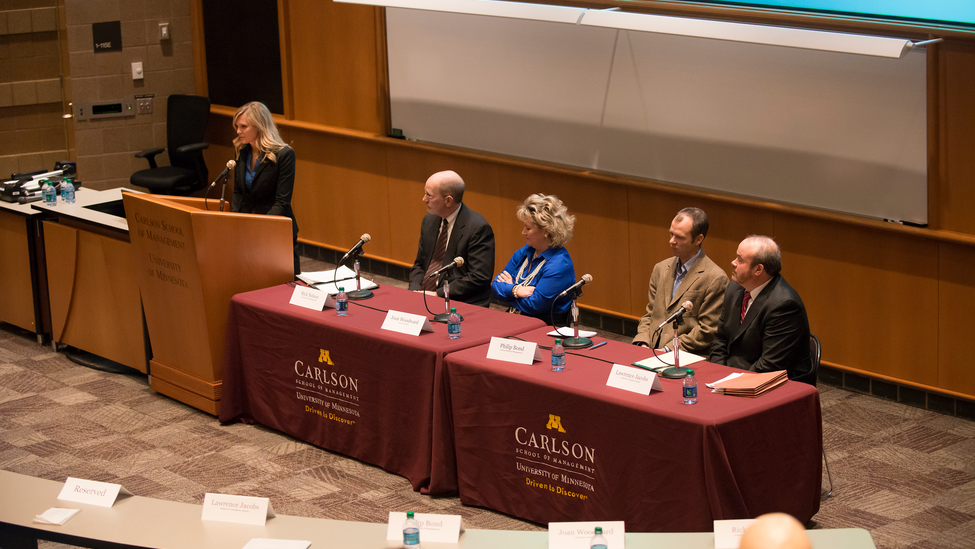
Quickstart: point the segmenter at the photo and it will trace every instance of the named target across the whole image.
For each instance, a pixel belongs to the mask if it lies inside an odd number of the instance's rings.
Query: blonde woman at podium
[[[295,154],[288,144],[284,143],[268,108],[260,102],[250,102],[239,108],[232,119],[237,136],[233,141],[237,158],[231,212],[286,216],[292,220],[294,249],[294,272],[296,276],[301,272],[297,239],[298,227],[291,204],[295,175]]]

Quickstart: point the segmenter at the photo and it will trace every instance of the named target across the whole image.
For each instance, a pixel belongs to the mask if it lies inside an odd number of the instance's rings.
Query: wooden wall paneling
[[[31,331],[36,332],[30,261],[30,248],[27,231],[27,217],[0,211],[0,275],[0,320]]]
[[[938,243],[934,241],[795,216],[780,214],[775,217],[775,237],[782,250],[783,275],[801,296],[806,307],[811,329],[822,340],[823,361],[935,387],[938,381],[938,357],[934,343],[938,337],[939,292],[938,271]]]
[[[699,207],[708,214],[710,228],[703,245],[704,252],[730,276],[731,267],[739,242],[749,234],[772,234],[773,218],[772,214],[758,209],[720,202],[708,199],[630,186],[628,190],[628,207],[631,273],[630,273],[631,315],[642,316],[646,311],[649,280],[655,264],[673,256],[669,243],[669,227],[678,211],[686,207]]]
[[[57,223],[44,222],[46,256],[51,294],[52,321],[55,340],[121,363],[145,373],[146,363],[140,293],[129,242],[95,233],[63,226]]]
[[[375,237],[366,250],[366,254],[386,258],[391,257],[390,242],[385,236],[390,233],[390,219],[388,215],[386,171],[384,145],[377,142],[358,139],[346,139],[341,136],[297,128],[281,128],[283,138],[293,146],[297,158],[295,187],[292,204],[299,227],[299,238],[309,242],[347,249],[356,243],[363,232]]]
[[[938,380],[937,387],[966,395],[970,398],[975,398],[975,368],[971,368],[971,342],[975,327],[973,316],[975,309],[975,265],[975,248],[947,243],[940,244],[939,262],[940,272],[938,330]],[[916,315],[911,315],[917,323],[930,322],[930,319]]]
[[[426,213],[426,206],[422,200],[426,178],[434,173],[445,170],[454,170],[465,180],[464,202],[472,209],[481,215],[494,227],[502,215],[499,200],[498,166],[494,163],[416,147],[391,145],[387,147],[389,218],[391,231],[388,236],[391,247],[391,259],[410,265],[414,262],[418,246],[421,220]],[[496,247],[495,273],[500,272],[501,251]],[[506,262],[510,254],[503,257]]]
[[[386,123],[385,111],[380,107],[387,99],[381,93],[380,75],[385,73],[385,59],[380,57],[378,44],[384,45],[385,37],[380,35],[378,8],[312,0],[287,0],[291,35],[291,73],[293,84],[294,118],[298,120],[384,134]]]
[[[195,93],[202,96],[208,96],[207,67],[206,61],[202,0],[190,0],[191,18],[192,50],[194,65]]]
[[[940,152],[944,168],[943,178],[939,182],[938,202],[936,206],[940,217],[940,228],[970,234],[975,234],[975,186],[975,116],[975,43],[948,40],[938,46],[941,53],[939,68],[943,71],[942,84],[944,88],[939,121],[943,126],[944,140],[941,144]]]
[[[500,180],[502,216],[494,231],[501,236],[496,240],[503,259],[496,269],[500,272],[515,251],[526,244],[521,232],[523,225],[515,215],[517,208],[529,194],[540,193],[557,195],[576,219],[573,237],[566,246],[573,260],[577,279],[587,272],[593,276],[593,283],[587,286],[580,304],[608,311],[631,311],[631,297],[626,289],[629,285],[630,259],[625,251],[630,248],[627,226],[627,190],[624,186],[583,177],[509,165],[500,165]]]
[[[940,186],[944,176],[945,167],[941,153],[944,141],[944,121],[943,117],[944,93],[944,75],[941,49],[939,44],[931,44],[926,47],[926,83],[927,105],[927,199],[928,227],[935,229],[941,228]]]
[[[232,126],[232,117],[210,112],[204,139],[210,146],[204,150],[204,159],[212,182],[224,169],[228,160],[236,158],[233,143],[236,134]],[[229,202],[233,192],[233,174],[227,182],[225,197]],[[207,197],[219,200],[219,190],[215,189],[208,192]]]
[[[277,0],[281,67],[282,73],[282,94],[285,118],[294,119],[293,71],[291,67],[292,49],[292,41],[291,26],[289,14],[290,0]]]

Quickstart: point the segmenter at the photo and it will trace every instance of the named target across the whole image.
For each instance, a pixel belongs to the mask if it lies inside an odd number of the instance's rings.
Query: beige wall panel
[[[772,214],[757,209],[700,198],[643,188],[629,187],[628,192],[629,229],[631,266],[629,291],[631,295],[632,309],[629,314],[641,317],[646,311],[650,275],[655,264],[673,256],[669,244],[669,230],[671,222],[678,211],[686,207],[699,207],[708,214],[710,229],[703,245],[705,253],[730,275],[730,261],[734,259],[737,246],[744,236],[754,233],[772,234]]]
[[[382,257],[391,257],[390,241],[385,237],[390,231],[389,205],[387,201],[386,165],[383,144],[359,139],[347,139],[340,136],[293,128],[282,128],[282,137],[293,146],[297,158],[295,187],[292,202],[299,228],[299,238],[316,243],[348,248],[355,244],[364,232],[374,236],[365,253]]]
[[[391,259],[409,264],[414,262],[418,245],[421,220],[426,213],[426,207],[422,200],[426,178],[434,173],[445,170],[454,170],[465,180],[465,191],[464,202],[472,209],[484,217],[494,227],[502,215],[499,199],[498,165],[468,157],[398,146],[388,146],[387,153],[389,177],[388,184]],[[501,272],[499,262],[508,260],[509,255],[501,259],[501,250],[496,248],[496,271]]]
[[[931,386],[938,385],[938,360],[935,346],[938,336],[938,242],[801,217],[776,215],[775,237],[783,251],[783,275],[799,293],[806,306],[812,332],[821,339],[825,361]]]
[[[381,78],[385,73],[385,59],[380,57],[378,44],[385,44],[384,37],[378,36],[377,29],[378,8],[356,5],[340,4],[319,0],[288,0],[288,11],[290,18],[291,66],[294,89],[294,115],[297,120],[379,133],[383,133],[385,126],[385,97],[381,94],[382,85]]]
[[[972,129],[975,125],[975,50],[975,44],[950,40],[938,46],[942,53],[943,87],[941,122],[944,130],[944,146],[942,150],[944,173],[939,185],[940,228],[964,233],[975,234],[975,187],[975,133]]]
[[[30,268],[30,260],[26,218],[22,216],[0,211],[0,264],[0,320],[31,331],[35,331],[33,295]]]
[[[497,238],[497,246],[503,259],[495,269],[501,271],[514,252],[526,244],[521,232],[523,225],[515,215],[515,211],[528,195],[538,193],[557,195],[576,218],[574,237],[566,246],[573,260],[576,279],[589,272],[595,281],[586,288],[580,304],[613,311],[631,311],[630,294],[625,290],[629,285],[627,278],[630,271],[629,240],[626,215],[627,187],[576,176],[514,166],[501,165],[500,172],[501,219],[494,227]]]
[[[939,261],[941,281],[939,291],[939,314],[938,319],[939,341],[938,350],[939,364],[938,387],[975,397],[975,369],[971,365],[971,341],[975,328],[972,311],[975,311],[975,249],[965,246],[943,243],[940,247]],[[917,322],[931,321],[915,316]]]

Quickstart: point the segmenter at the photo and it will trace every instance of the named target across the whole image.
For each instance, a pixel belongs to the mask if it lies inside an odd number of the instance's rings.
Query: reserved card
[[[67,501],[90,504],[102,507],[112,507],[119,494],[133,495],[119,485],[69,477],[56,499]]]
[[[268,498],[263,498],[231,495],[206,493],[203,505],[202,520],[218,521],[245,524],[264,525],[267,518],[273,518],[275,514]]]
[[[739,549],[741,538],[744,532],[756,519],[736,519],[734,520],[714,520],[715,545],[715,549]]]
[[[419,525],[421,546],[426,543],[431,542],[457,544],[460,534],[463,530],[461,515],[426,514],[416,513],[414,517]],[[402,543],[403,539],[403,525],[406,519],[406,512],[390,512],[386,540]]]
[[[542,361],[541,353],[536,343],[496,337],[492,337],[487,353],[486,358],[497,360],[529,365],[536,361]]]
[[[417,336],[423,331],[434,332],[433,328],[428,318],[424,316],[397,311],[389,310],[385,319],[381,327],[382,329]]]
[[[589,522],[549,522],[549,549],[588,549],[596,527],[601,527],[609,549],[625,549],[625,525],[623,521],[593,521]]]
[[[289,303],[295,305],[318,311],[322,311],[324,307],[335,308],[335,303],[331,296],[326,292],[314,288],[298,285],[294,289],[293,294]]]
[[[614,364],[606,384],[608,386],[625,390],[644,395],[649,395],[652,389],[662,391],[662,385],[656,373],[619,364]]]

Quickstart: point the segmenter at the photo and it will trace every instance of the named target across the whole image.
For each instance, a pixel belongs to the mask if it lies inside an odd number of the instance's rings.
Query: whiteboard
[[[455,146],[851,214],[921,223],[927,223],[927,178],[925,53],[913,51],[900,60],[544,22],[387,8],[387,37],[392,125],[409,139]]]

